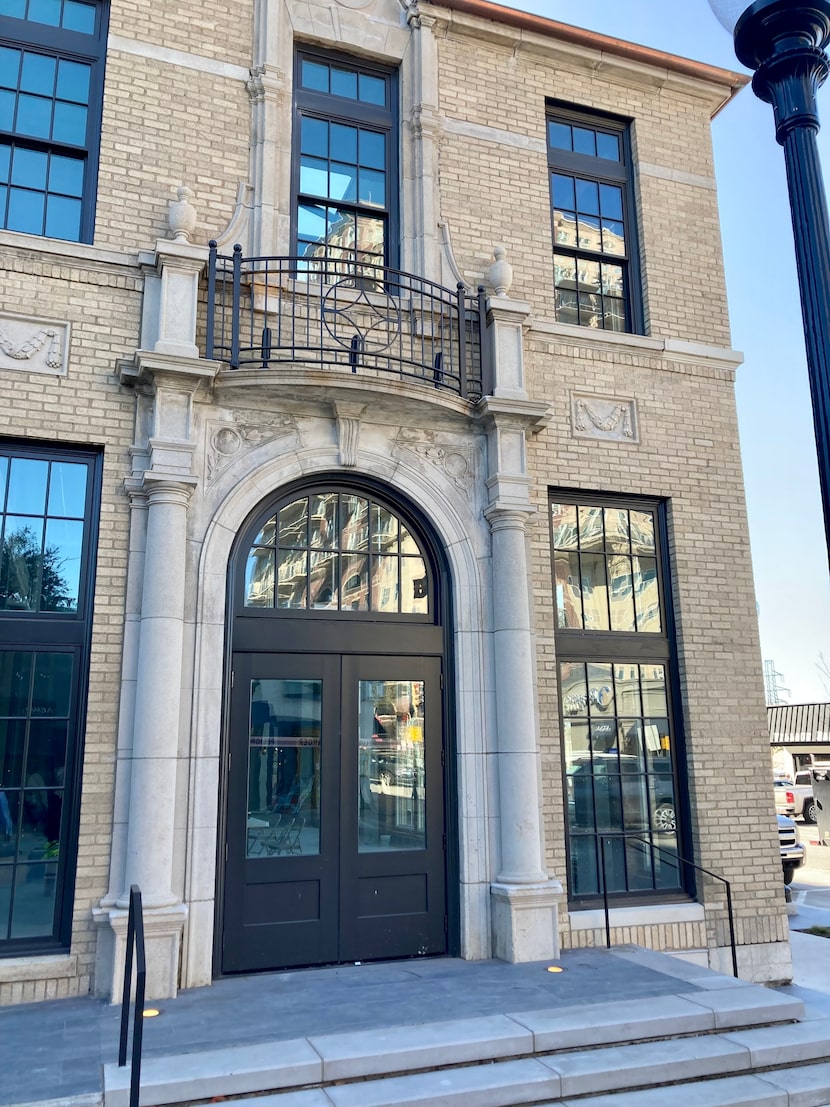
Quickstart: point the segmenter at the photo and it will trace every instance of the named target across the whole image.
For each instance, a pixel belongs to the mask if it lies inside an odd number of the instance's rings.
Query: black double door
[[[221,964],[224,973],[445,953],[446,949],[446,854],[440,658],[328,654],[244,653],[234,653],[231,699],[226,852]]]

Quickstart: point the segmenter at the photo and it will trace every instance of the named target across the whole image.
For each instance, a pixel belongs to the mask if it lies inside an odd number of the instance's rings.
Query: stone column
[[[136,386],[136,434],[132,452],[133,470],[125,485],[133,501],[134,537],[128,569],[130,595],[141,600],[132,611],[137,650],[125,651],[116,792],[121,836],[112,853],[111,892],[92,913],[98,929],[95,993],[120,999],[130,886],[136,884],[142,892],[147,968],[147,999],[176,995],[182,932],[188,912],[182,900],[181,874],[174,871],[174,859],[182,853],[175,834],[184,821],[176,781],[187,767],[179,736],[182,701],[188,502],[199,481],[192,468],[195,445],[194,396],[209,390],[219,365],[200,358],[196,338],[199,275],[207,258],[207,250],[188,241],[197,219],[189,191],[182,185],[169,209],[172,238],[156,243],[155,266],[146,276],[141,345],[132,363],[120,365],[122,384]]]
[[[181,690],[187,506],[195,481],[174,480],[148,472],[144,479],[147,501],[147,523],[132,751],[129,816],[123,895],[116,905],[125,908],[131,884],[140,885],[145,909],[170,907],[180,901],[172,889],[175,794]]]
[[[490,501],[484,513],[490,524],[493,608],[493,654],[496,690],[496,757],[498,769],[501,860],[491,890],[493,944],[495,957],[513,962],[554,958],[559,952],[557,908],[564,892],[560,880],[550,880],[545,869],[541,806],[541,780],[536,711],[535,652],[530,599],[531,573],[526,527],[536,510],[530,502],[526,444],[527,435],[542,430],[548,419],[547,405],[530,402],[524,387],[523,336],[530,310],[529,305],[506,298],[510,274],[504,270],[504,251],[498,247],[496,295],[488,300],[489,356],[493,375],[492,394],[480,402],[488,435],[488,486]]]

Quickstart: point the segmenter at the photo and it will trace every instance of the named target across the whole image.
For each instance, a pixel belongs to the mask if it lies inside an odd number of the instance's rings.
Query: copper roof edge
[[[686,58],[529,13],[520,11],[484,0],[427,0],[433,6],[461,12],[548,36],[651,66],[658,66],[679,74],[730,87],[733,94],[750,82],[750,75]]]

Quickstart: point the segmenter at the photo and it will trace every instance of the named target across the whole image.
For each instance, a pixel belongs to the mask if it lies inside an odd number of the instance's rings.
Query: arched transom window
[[[244,607],[426,615],[430,612],[429,569],[422,549],[402,519],[370,496],[338,491],[308,492],[284,504],[262,525],[249,550],[246,565]]]

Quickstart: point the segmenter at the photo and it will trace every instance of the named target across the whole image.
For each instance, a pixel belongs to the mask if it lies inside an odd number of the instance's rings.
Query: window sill
[[[721,363],[722,368],[733,371],[744,361],[743,354],[730,348],[718,347],[672,338],[660,338],[630,333],[608,331],[550,321],[534,320],[531,325],[532,332],[559,337],[588,348],[594,348],[604,345],[613,349],[628,348],[666,356],[670,360],[694,361],[698,359]]]
[[[705,910],[702,904],[691,902],[682,903],[641,905],[626,907],[613,907],[609,909],[609,920],[611,927],[633,927],[689,923],[703,921],[705,917]],[[568,914],[570,929],[574,931],[594,930],[604,928],[605,924],[605,915],[602,909],[589,909],[582,911],[571,909]]]
[[[101,264],[126,266],[136,269],[139,265],[139,254],[116,251],[87,244],[0,229],[0,248],[4,247],[25,250],[32,253],[38,253],[61,259],[67,263],[76,265],[91,262]]]
[[[42,955],[34,955],[0,958],[0,984],[52,979],[62,979],[74,977],[77,973],[77,957],[71,954],[46,954]]]

